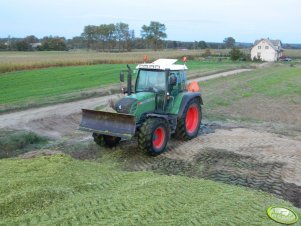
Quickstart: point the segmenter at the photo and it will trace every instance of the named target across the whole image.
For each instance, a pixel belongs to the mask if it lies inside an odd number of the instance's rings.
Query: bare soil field
[[[206,130],[211,130],[210,134],[200,134],[197,138],[187,142],[183,142],[172,140],[168,147],[168,151],[157,157],[151,158],[141,154],[135,148],[135,143],[122,145],[124,154],[120,161],[123,162],[125,169],[134,170],[154,170],[165,174],[174,175],[184,175],[195,177],[204,178],[237,185],[245,186],[276,194],[290,201],[300,208],[301,204],[301,168],[300,164],[301,158],[301,141],[293,139],[289,137],[266,132],[259,131],[254,128],[238,128],[234,125],[230,126],[228,125],[214,124],[207,126]]]
[[[278,101],[272,102],[259,96],[254,96],[238,101],[234,106],[225,106],[219,109],[219,114],[251,118],[263,121],[246,122],[233,120],[219,121],[208,121],[205,109],[203,123],[198,137],[188,142],[183,142],[172,139],[169,143],[167,151],[158,157],[151,157],[139,152],[135,139],[123,142],[118,147],[111,150],[97,146],[93,142],[90,134],[76,130],[79,124],[81,108],[92,108],[96,106],[105,105],[112,96],[106,96],[100,98],[96,98],[13,113],[0,115],[0,122],[1,128],[6,127],[31,130],[41,135],[45,135],[59,141],[59,145],[54,150],[65,152],[65,148],[74,157],[80,159],[92,159],[98,157],[101,153],[110,151],[119,161],[125,170],[151,170],[170,175],[183,175],[214,180],[231,184],[239,185],[270,192],[294,203],[297,207],[301,207],[301,128],[301,110],[300,105],[290,105],[285,102]],[[88,148],[79,150],[75,147],[82,143],[89,143]],[[282,107],[278,107],[281,102]],[[32,153],[30,157],[36,154]]]

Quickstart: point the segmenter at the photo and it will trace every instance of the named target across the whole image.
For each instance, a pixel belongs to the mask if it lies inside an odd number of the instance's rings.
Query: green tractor
[[[116,112],[111,112],[82,109],[82,117],[80,125],[81,130],[89,131],[93,133],[94,141],[98,144],[104,144],[110,147],[117,145],[121,139],[128,140],[135,136],[137,137],[139,149],[154,155],[160,154],[166,150],[167,143],[171,136],[181,140],[188,140],[194,138],[198,135],[202,117],[201,106],[203,103],[201,95],[198,89],[188,91],[186,83],[186,73],[187,69],[186,65],[175,64],[177,60],[173,59],[159,59],[152,63],[144,63],[137,66],[138,71],[135,83],[134,90],[132,90],[132,75],[130,67],[120,73],[120,81],[123,83],[127,74],[127,89],[122,89],[126,96],[117,101],[114,106]]]

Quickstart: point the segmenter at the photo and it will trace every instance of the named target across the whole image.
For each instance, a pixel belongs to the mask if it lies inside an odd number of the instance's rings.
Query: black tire
[[[115,146],[120,142],[121,138],[119,137],[111,136],[107,135],[103,135],[95,133],[92,134],[94,135],[92,135],[94,139],[95,143],[96,143],[101,146],[106,146],[111,148]]]
[[[104,140],[103,135],[97,134],[98,133],[93,133],[92,135],[94,139],[94,142],[100,146],[104,146]]]
[[[189,140],[194,138],[198,135],[202,118],[202,114],[199,100],[195,98],[188,102],[188,103],[185,107],[183,114],[180,119],[178,119],[176,130],[174,135],[176,139],[183,140]],[[189,125],[185,123],[187,122],[186,118],[190,116],[187,115],[191,115],[191,110],[192,112],[192,122],[188,121]]]
[[[149,118],[144,122],[140,128],[138,135],[138,145],[139,149],[151,155],[155,156],[160,154],[164,152],[166,148],[169,137],[169,126],[166,120],[158,118]]]

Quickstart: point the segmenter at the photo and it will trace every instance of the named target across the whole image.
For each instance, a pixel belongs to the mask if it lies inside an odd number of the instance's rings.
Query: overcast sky
[[[148,24],[152,21],[158,21],[166,25],[167,39],[171,40],[192,41],[199,40],[222,42],[225,37],[233,36],[237,41],[246,42],[252,42],[256,39],[263,38],[279,39],[286,43],[301,43],[301,0],[223,0],[147,0],[58,0],[0,0],[0,37],[24,37],[32,34],[40,38],[47,35],[71,37],[80,35],[85,25],[97,25],[105,23],[111,23],[124,22],[129,24],[131,29],[135,30],[136,37],[140,35],[141,25]]]

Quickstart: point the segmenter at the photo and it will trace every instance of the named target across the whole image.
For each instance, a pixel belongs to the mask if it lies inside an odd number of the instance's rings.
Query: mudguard
[[[182,117],[185,107],[188,103],[191,100],[195,98],[199,99],[200,103],[200,105],[203,105],[203,101],[200,93],[196,92],[189,92],[185,93],[182,99],[180,107],[178,113],[178,118]]]

